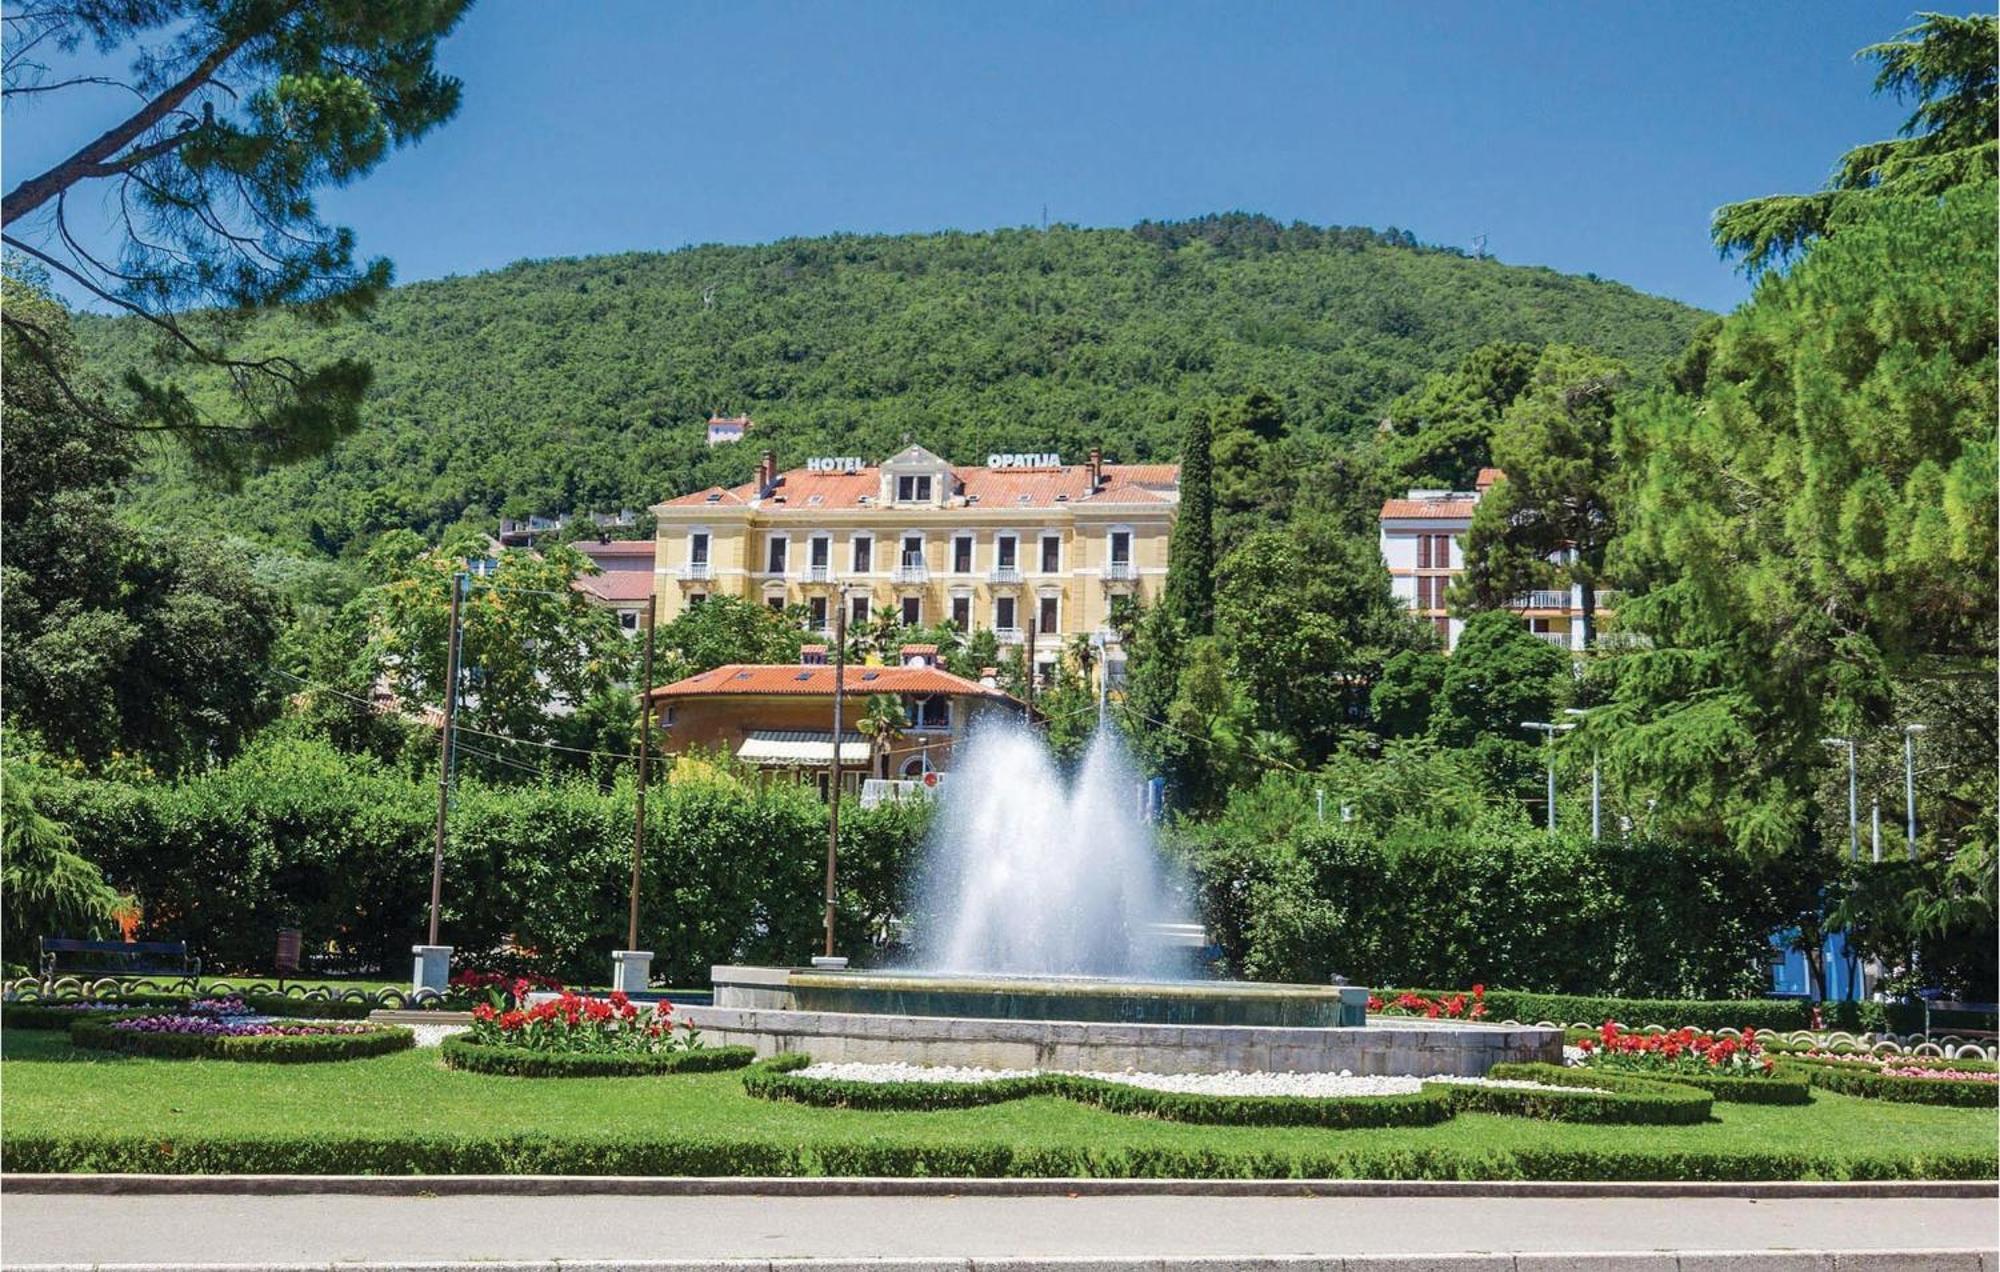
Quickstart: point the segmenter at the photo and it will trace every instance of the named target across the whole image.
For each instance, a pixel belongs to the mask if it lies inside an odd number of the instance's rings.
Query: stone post
[[[411,989],[412,995],[424,990],[431,990],[440,995],[447,993],[453,947],[444,945],[417,945],[413,947],[414,961]]]
[[[612,954],[612,988],[629,994],[647,990],[650,978],[650,961],[653,956],[653,951],[625,950],[615,950]]]

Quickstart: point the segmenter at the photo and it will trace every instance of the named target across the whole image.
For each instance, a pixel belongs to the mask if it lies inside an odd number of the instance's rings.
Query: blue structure
[[[1774,997],[1804,999],[1811,996],[1810,974],[1804,952],[1791,947],[1798,929],[1790,929],[1773,934],[1769,939],[1772,947],[1770,995]],[[1825,976],[1825,998],[1830,1001],[1859,1001],[1865,997],[1862,962],[1849,951],[1843,932],[1834,932],[1825,938],[1823,948]]]

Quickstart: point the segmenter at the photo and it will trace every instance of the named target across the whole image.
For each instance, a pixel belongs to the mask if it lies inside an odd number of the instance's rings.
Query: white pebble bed
[[[468,1026],[458,1025],[420,1025],[408,1025],[415,1037],[414,1045],[419,1048],[439,1046],[446,1037],[467,1031]]]
[[[1418,1092],[1425,1081],[1524,1089],[1559,1090],[1570,1089],[1543,1083],[1473,1077],[1358,1076],[1349,1071],[1334,1073],[1262,1072],[1229,1072],[1214,1074],[1166,1074],[1135,1072],[1060,1071],[1154,1090],[1218,1096],[1281,1096],[1328,1098],[1406,1094]],[[816,1063],[795,1071],[794,1076],[810,1079],[887,1083],[973,1084],[1037,1076],[1037,1071],[883,1063]]]

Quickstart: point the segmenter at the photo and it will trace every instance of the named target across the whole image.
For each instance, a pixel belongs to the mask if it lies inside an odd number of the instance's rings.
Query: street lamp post
[[[1545,747],[1548,751],[1547,770],[1547,828],[1553,838],[1557,829],[1555,756],[1552,748],[1555,734],[1573,729],[1574,725],[1531,721],[1523,723],[1522,727],[1542,732],[1545,740]]]
[[[1859,861],[1858,781],[1856,747],[1853,738],[1822,738],[1823,744],[1830,747],[1844,748],[1847,756],[1848,768],[1850,845],[1850,859]]]
[[[1914,739],[1916,735],[1925,731],[1926,726],[1922,724],[1908,724],[1904,728],[1906,815],[1906,843],[1908,856],[1911,861],[1917,860],[1917,826],[1914,787]]]
[[[1591,834],[1594,842],[1601,839],[1601,771],[1599,754],[1593,746],[1591,769]],[[1588,718],[1589,708],[1566,708],[1565,714],[1575,717],[1580,721]]]

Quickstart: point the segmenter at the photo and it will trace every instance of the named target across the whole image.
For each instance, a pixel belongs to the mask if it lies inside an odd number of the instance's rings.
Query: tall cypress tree
[[[1212,424],[1208,410],[1191,410],[1183,442],[1179,480],[1180,504],[1170,543],[1169,570],[1162,607],[1178,621],[1185,636],[1208,636],[1212,632],[1214,593],[1214,566]]]

